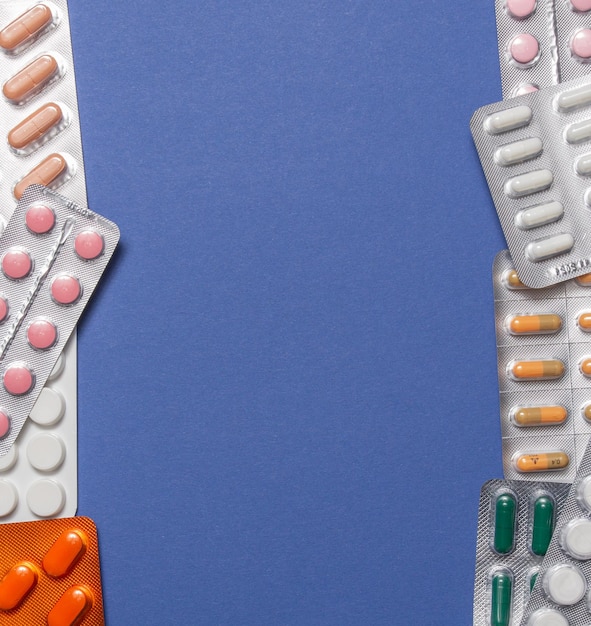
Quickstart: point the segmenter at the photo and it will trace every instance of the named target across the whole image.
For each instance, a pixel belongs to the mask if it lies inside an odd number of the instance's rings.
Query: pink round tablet
[[[518,63],[524,65],[532,63],[535,60],[539,53],[539,44],[536,38],[531,35],[526,33],[522,33],[513,37],[509,44],[509,51],[512,58]]]
[[[532,14],[535,8],[536,4],[536,0],[507,0],[505,5],[508,13],[513,17],[518,19],[522,19],[527,17]]]
[[[532,83],[525,83],[518,86],[515,90],[513,94],[515,96],[519,96],[534,92],[539,90],[538,86]]]
[[[44,205],[33,205],[26,211],[25,220],[27,226],[30,231],[36,234],[44,234],[50,232],[53,228],[55,224],[55,215],[52,209]]]
[[[4,321],[7,317],[8,313],[8,303],[5,297],[1,296],[0,297],[0,323]]]
[[[51,296],[57,304],[68,305],[75,303],[80,298],[82,290],[80,282],[76,277],[64,273],[55,276],[51,283]]]
[[[0,409],[0,439],[4,438],[9,433],[10,429],[10,418],[4,410]]]
[[[591,59],[591,29],[580,29],[575,33],[570,42],[571,52],[577,57],[581,59]]]
[[[2,269],[4,273],[8,278],[16,280],[21,279],[29,275],[32,268],[32,260],[30,254],[25,250],[17,248],[11,248],[6,252],[2,258]]]
[[[590,10],[591,10],[591,0],[570,0],[570,2],[574,9],[580,12],[586,12]]]
[[[30,323],[27,329],[27,338],[30,345],[34,348],[41,350],[47,349],[53,346],[57,339],[57,327],[50,321],[43,318],[37,318]]]
[[[13,363],[6,368],[3,378],[4,386],[7,392],[13,395],[23,395],[29,392],[32,388],[34,384],[34,377],[32,371],[23,363]]]
[[[76,236],[74,244],[76,253],[83,259],[88,260],[94,259],[100,256],[104,249],[104,239],[97,231],[88,230],[80,233]]]

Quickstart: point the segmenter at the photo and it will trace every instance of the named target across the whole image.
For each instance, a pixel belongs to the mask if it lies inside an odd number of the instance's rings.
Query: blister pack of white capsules
[[[591,74],[591,2],[587,0],[555,0],[555,16],[560,77],[560,81],[567,81]]]
[[[0,436],[0,457],[9,452],[80,316],[118,242],[119,232],[115,224],[41,186],[33,185],[25,190],[0,240]],[[51,448],[39,445],[47,471],[58,466],[61,458],[59,445]]]
[[[554,15],[554,0],[496,0],[495,4],[503,98],[509,98],[531,92],[545,86],[557,84],[559,80],[556,34]]]
[[[484,484],[481,490],[479,505],[474,594],[473,626],[513,626],[519,623],[536,578],[539,567],[548,548],[557,518],[570,488],[570,484],[500,480],[490,480]]]
[[[530,287],[542,288],[591,271],[591,239],[587,235],[589,221],[591,217],[591,76],[582,78],[481,108],[472,116],[471,129],[483,168],[516,269],[522,281]]]

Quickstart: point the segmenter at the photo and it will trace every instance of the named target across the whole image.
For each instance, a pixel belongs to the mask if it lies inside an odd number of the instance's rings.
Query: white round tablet
[[[54,367],[47,380],[50,382],[54,380],[60,376],[63,371],[65,364],[65,359],[62,352],[58,358]]]
[[[567,619],[559,612],[553,609],[540,609],[531,615],[527,623],[527,626],[569,626]]]
[[[591,476],[587,476],[578,484],[576,492],[577,494],[577,500],[581,506],[583,508],[591,512]]]
[[[577,603],[584,597],[586,590],[586,581],[581,571],[575,566],[568,564],[559,564],[549,569],[544,576],[543,581],[543,588],[547,596],[555,603],[562,606],[569,606]]]
[[[0,482],[0,517],[4,517],[10,514],[15,508],[18,502],[18,493],[13,483],[2,479]]]
[[[31,511],[36,515],[40,517],[51,517],[56,515],[62,510],[65,503],[65,494],[62,485],[54,480],[46,479],[42,479],[35,482],[30,486],[26,497],[27,503]]]
[[[57,391],[49,387],[44,387],[30,413],[30,418],[36,423],[40,425],[48,426],[56,424],[63,417],[65,410],[65,402],[63,396]]]
[[[18,448],[17,444],[13,444],[12,446],[6,454],[0,457],[0,472],[9,471],[14,465],[18,457]]]
[[[27,457],[31,465],[37,470],[47,472],[53,471],[60,467],[64,460],[65,456],[65,447],[62,440],[57,436],[50,433],[42,433],[33,437],[29,442],[27,446]]]
[[[562,530],[560,538],[560,543],[563,550],[572,557],[576,559],[586,560],[591,559],[591,520],[584,518],[576,518],[567,524]]]

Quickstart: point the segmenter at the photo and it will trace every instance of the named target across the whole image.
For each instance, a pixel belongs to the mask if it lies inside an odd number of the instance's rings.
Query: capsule
[[[522,427],[546,425],[555,425],[563,423],[566,420],[568,413],[565,407],[558,405],[550,406],[515,407],[511,412],[512,421],[518,426]]]
[[[491,135],[496,135],[528,125],[532,118],[532,110],[527,106],[521,105],[493,113],[487,116],[483,123],[484,130]]]
[[[535,570],[531,575],[529,579],[529,587],[530,593],[532,592],[536,582],[539,572],[539,570]]]
[[[506,327],[509,333],[513,335],[553,334],[559,331],[562,326],[562,322],[561,317],[555,314],[541,314],[539,315],[520,315],[510,316],[506,321]]]
[[[551,171],[547,169],[533,171],[516,176],[507,180],[504,186],[505,194],[509,197],[514,199],[519,198],[542,191],[550,187],[553,181],[553,175]]]
[[[42,137],[58,125],[63,119],[63,113],[61,107],[53,102],[50,102],[45,104],[22,121],[8,133],[8,144],[15,150],[23,150],[31,144]]]
[[[512,493],[505,493],[498,496],[494,504],[494,526],[493,549],[500,554],[509,554],[514,548],[516,512],[516,500]]]
[[[567,454],[561,451],[541,453],[527,453],[517,454],[513,460],[516,470],[522,473],[527,473],[554,470],[561,470],[566,468],[569,463],[569,458]]]
[[[533,507],[533,519],[531,545],[531,549],[532,553],[538,556],[544,556],[546,553],[553,534],[555,518],[554,513],[554,501],[548,495],[541,495],[535,501]]]
[[[591,120],[587,119],[570,125],[565,132],[565,138],[568,143],[573,144],[578,144],[587,141],[591,139]]]
[[[50,155],[40,163],[15,185],[13,193],[16,199],[20,200],[26,188],[32,184],[38,184],[46,186],[50,186],[54,181],[67,172],[67,163],[64,157],[57,153]]]
[[[591,286],[591,273],[587,273],[582,275],[575,278],[575,282],[581,286]]]
[[[66,529],[58,538],[45,555],[42,562],[42,566],[46,573],[53,577],[61,577],[69,573],[74,566],[84,554],[88,543],[88,539],[86,533],[79,529]]]
[[[575,162],[575,169],[578,174],[582,176],[587,176],[591,175],[591,154],[585,154],[578,158]]]
[[[84,617],[92,607],[94,599],[91,589],[85,585],[77,585],[67,589],[48,614],[47,621],[47,626],[76,626],[81,623]]]
[[[591,358],[587,357],[587,358],[582,359],[579,364],[579,368],[581,373],[585,376],[587,377],[591,377]]]
[[[551,223],[555,222],[563,216],[564,210],[563,205],[559,202],[553,201],[548,203],[537,205],[524,209],[516,214],[515,219],[515,225],[521,230],[527,230]]]
[[[555,101],[556,107],[563,112],[568,112],[591,104],[591,85],[588,84],[581,87],[564,92],[556,96]]]
[[[21,562],[11,568],[0,582],[0,610],[8,611],[15,608],[21,604],[27,595],[33,588],[37,582],[38,576],[36,568],[32,563],[26,562]]]
[[[512,361],[508,366],[508,373],[510,377],[517,381],[528,380],[542,380],[557,379],[564,375],[565,366],[562,361],[555,359],[550,360],[524,361]]]
[[[561,233],[556,235],[551,236],[532,241],[526,246],[525,253],[527,258],[532,262],[539,262],[569,252],[573,247],[575,242],[573,236],[569,233]]]
[[[509,626],[511,621],[512,595],[513,582],[510,573],[506,570],[500,570],[493,575],[491,585],[491,626]]]
[[[0,47],[8,51],[12,51],[40,33],[51,24],[53,20],[53,16],[50,8],[43,4],[38,4],[22,14],[4,28],[0,33]]]
[[[582,412],[583,416],[586,420],[591,422],[591,403],[587,403],[582,407]]]
[[[48,84],[58,73],[58,62],[52,55],[46,54],[36,59],[20,71],[6,82],[3,87],[3,93],[6,98],[12,102],[19,103],[25,101]]]
[[[542,141],[538,138],[527,138],[507,144],[498,148],[495,152],[494,157],[497,164],[501,166],[509,166],[535,158],[541,154],[543,147]]]
[[[577,317],[577,324],[579,328],[585,332],[591,332],[591,312],[581,312]]]
[[[514,269],[510,269],[512,270],[508,270],[503,274],[502,279],[503,284],[509,289],[513,290],[526,289],[530,289],[525,284],[521,282],[517,273]]]

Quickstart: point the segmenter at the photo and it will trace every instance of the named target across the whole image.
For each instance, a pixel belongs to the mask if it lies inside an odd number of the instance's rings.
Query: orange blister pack
[[[104,626],[104,620],[97,532],[94,522],[85,516],[0,525],[0,625],[21,626]]]

